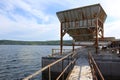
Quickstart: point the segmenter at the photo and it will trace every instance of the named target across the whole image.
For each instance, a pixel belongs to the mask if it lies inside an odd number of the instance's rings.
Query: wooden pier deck
[[[78,59],[77,60],[75,65],[73,69],[69,75],[66,80],[93,80],[90,66],[88,60],[88,56],[87,58],[88,51],[84,48],[85,49],[81,49],[78,54],[80,54]]]

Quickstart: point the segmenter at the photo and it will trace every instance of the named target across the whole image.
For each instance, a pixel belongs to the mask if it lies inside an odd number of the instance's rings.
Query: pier
[[[52,49],[52,54],[48,55],[49,56],[42,57],[42,69],[39,70],[23,79],[24,80],[30,80],[34,79],[37,75],[42,76],[42,80],[120,80],[120,69],[119,71],[120,63],[120,40],[117,40],[113,37],[104,37],[104,23],[106,19],[107,16],[105,12],[100,4],[93,4],[95,5],[91,5],[77,8],[57,12],[57,16],[60,22],[60,49]],[[68,35],[72,37],[73,44],[65,44],[73,47],[71,48],[73,49],[63,49],[64,44],[63,43],[64,36],[66,34],[70,34]],[[75,46],[80,46],[80,48],[75,48]]]

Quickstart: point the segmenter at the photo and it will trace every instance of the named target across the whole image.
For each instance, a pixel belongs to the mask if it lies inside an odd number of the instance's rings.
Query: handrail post
[[[49,66],[48,70],[49,68],[49,80],[51,80],[51,71]]]
[[[64,60],[62,60],[62,72],[64,68]],[[62,79],[63,80],[64,80],[64,74],[63,72]]]
[[[71,54],[71,58],[70,63],[72,61],[72,57],[73,53]],[[71,70],[72,68],[72,63],[70,68]]]

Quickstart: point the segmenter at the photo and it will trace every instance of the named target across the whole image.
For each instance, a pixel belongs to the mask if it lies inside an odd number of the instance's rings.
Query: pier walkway
[[[90,66],[88,60],[88,54],[87,56],[88,53],[86,49],[84,48],[85,49],[81,49],[78,54],[80,54],[78,59],[77,60],[75,65],[73,69],[69,75],[67,79],[68,80],[93,80],[91,71]]]
[[[39,70],[23,79],[24,80],[29,80],[33,78],[41,73],[42,73],[42,79],[45,80],[98,80],[99,77],[101,79],[99,80],[104,80],[104,79],[94,59],[90,53],[88,55],[88,51],[90,51],[94,52],[93,48],[89,47],[82,47],[80,48],[79,48],[74,51],[67,54],[62,57],[63,56],[57,57],[59,56],[55,56],[51,57],[53,56],[43,57],[42,60],[42,67],[43,65],[42,69]]]

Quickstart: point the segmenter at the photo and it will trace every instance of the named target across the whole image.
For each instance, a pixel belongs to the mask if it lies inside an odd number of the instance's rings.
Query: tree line
[[[44,41],[22,41],[8,40],[0,40],[0,45],[60,45],[60,41],[58,40]],[[64,39],[63,44],[72,44],[72,40],[65,40]]]

